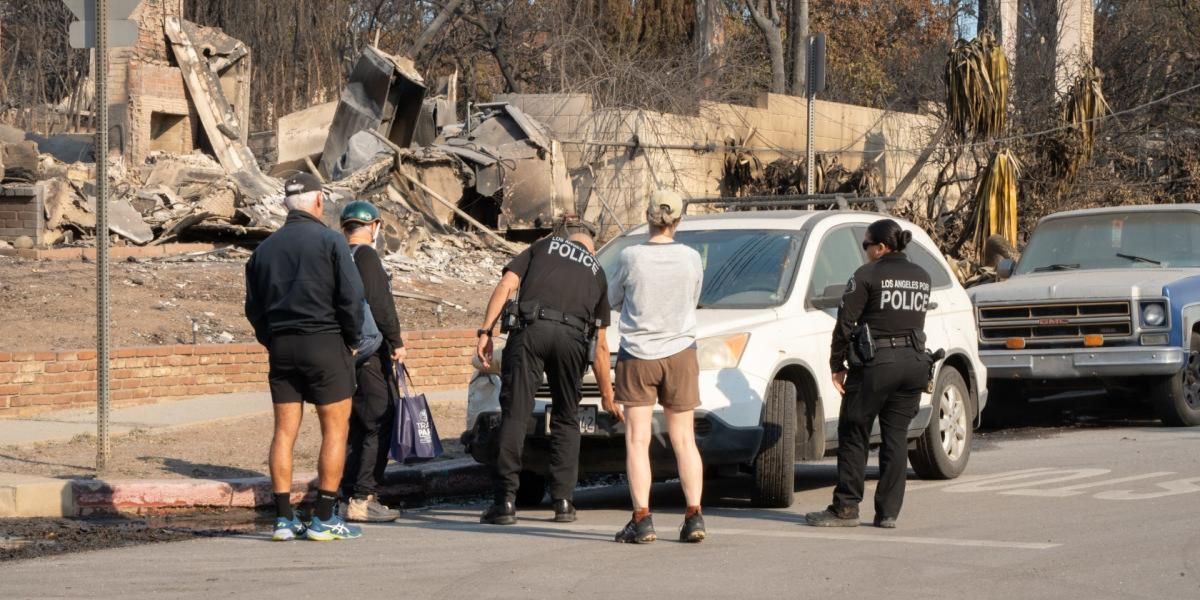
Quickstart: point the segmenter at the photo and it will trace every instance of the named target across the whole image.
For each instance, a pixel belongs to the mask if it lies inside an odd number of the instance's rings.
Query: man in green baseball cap
[[[359,363],[356,370],[357,388],[353,397],[346,463],[342,484],[343,494],[349,499],[345,519],[356,522],[389,522],[399,518],[399,512],[382,505],[376,497],[387,464],[395,417],[393,395],[396,385],[393,364],[403,362],[406,355],[394,302],[391,295],[389,277],[374,247],[383,226],[379,210],[369,202],[358,200],[348,203],[341,212],[340,224],[351,250],[351,255],[362,278],[365,295],[371,314],[385,341],[374,354]]]

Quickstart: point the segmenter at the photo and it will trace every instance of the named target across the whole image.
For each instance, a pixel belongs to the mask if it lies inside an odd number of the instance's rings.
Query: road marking
[[[1167,491],[1160,492],[1136,493],[1125,490],[1102,492],[1093,496],[1098,499],[1109,500],[1143,500],[1191,493],[1200,492],[1200,478],[1192,478],[1158,483],[1157,486]]]
[[[1157,472],[1119,478],[1102,480],[1094,482],[1047,489],[1016,489],[1000,492],[1004,495],[1012,495],[1042,497],[1067,497],[1082,494],[1082,490],[1091,488],[1115,485],[1129,482],[1174,475],[1174,472]],[[1096,497],[1119,492],[1129,492],[1126,490],[1116,490],[1109,492],[1104,492]]]
[[[945,492],[958,493],[995,493],[1000,495],[1060,498],[1080,495],[1084,490],[1176,475],[1176,472],[1155,472],[1041,489],[1036,486],[1097,477],[1111,473],[1109,469],[1093,468],[1056,469],[1052,468],[1032,468],[991,474],[963,477],[953,480],[911,484],[907,486],[909,492],[940,488]],[[1155,484],[1161,491],[1136,492],[1132,490],[1109,490],[1096,493],[1091,497],[1100,500],[1147,500],[1200,492],[1200,478],[1184,478]]]
[[[715,536],[738,535],[780,538],[815,539],[878,543],[900,543],[945,546],[1011,549],[1026,550],[1046,550],[1058,547],[1063,544],[1048,543],[1014,542],[1006,541],[928,537],[862,534],[823,531],[803,525],[798,525],[798,531],[783,531],[715,528],[710,529],[710,534]],[[578,527],[570,530],[604,533],[611,533],[611,529]]]
[[[1031,474],[1041,474],[1055,471],[1047,466],[1042,468],[1033,468],[989,474],[965,476],[954,479],[932,482],[909,482],[906,487],[907,491],[911,492],[968,483],[974,483]]]
[[[1110,473],[1109,469],[1086,468],[1082,469],[1069,469],[1040,473],[1017,474],[993,478],[989,480],[955,484],[947,487],[942,491],[957,493],[988,492],[999,492],[1038,485],[1090,478]],[[1015,483],[1005,483],[1017,480],[1024,480],[1048,476],[1048,478],[1031,481],[1019,481]]]

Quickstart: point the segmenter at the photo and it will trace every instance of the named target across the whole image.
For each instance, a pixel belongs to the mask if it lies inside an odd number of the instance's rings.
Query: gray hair
[[[321,191],[311,191],[298,194],[290,195],[285,198],[285,205],[290,210],[301,210],[310,211],[315,210],[317,202],[320,197]]]

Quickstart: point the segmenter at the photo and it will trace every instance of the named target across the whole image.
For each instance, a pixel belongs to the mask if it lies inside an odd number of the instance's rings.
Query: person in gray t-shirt
[[[700,542],[706,535],[700,506],[703,481],[703,468],[695,439],[693,410],[699,406],[699,366],[695,343],[696,309],[700,297],[703,275],[702,259],[694,249],[673,240],[683,212],[682,198],[672,190],[658,190],[651,195],[647,212],[650,235],[648,242],[623,249],[607,289],[611,308],[620,311],[619,329],[622,337],[616,368],[615,387],[616,404],[605,403],[605,409],[626,421],[627,474],[634,509],[631,521],[615,536],[616,542],[647,543],[656,539],[648,506],[652,478],[649,454],[655,403],[662,403],[688,509],[680,535],[681,542]]]

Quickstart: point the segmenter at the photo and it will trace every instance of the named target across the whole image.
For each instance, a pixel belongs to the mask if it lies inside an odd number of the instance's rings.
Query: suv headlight
[[[736,368],[739,364],[748,342],[750,333],[740,333],[724,336],[718,336],[701,339],[697,341],[697,351],[700,370],[716,370],[728,368]]]
[[[1163,326],[1166,322],[1166,310],[1164,302],[1146,302],[1141,305],[1141,320],[1144,327],[1158,327]]]

